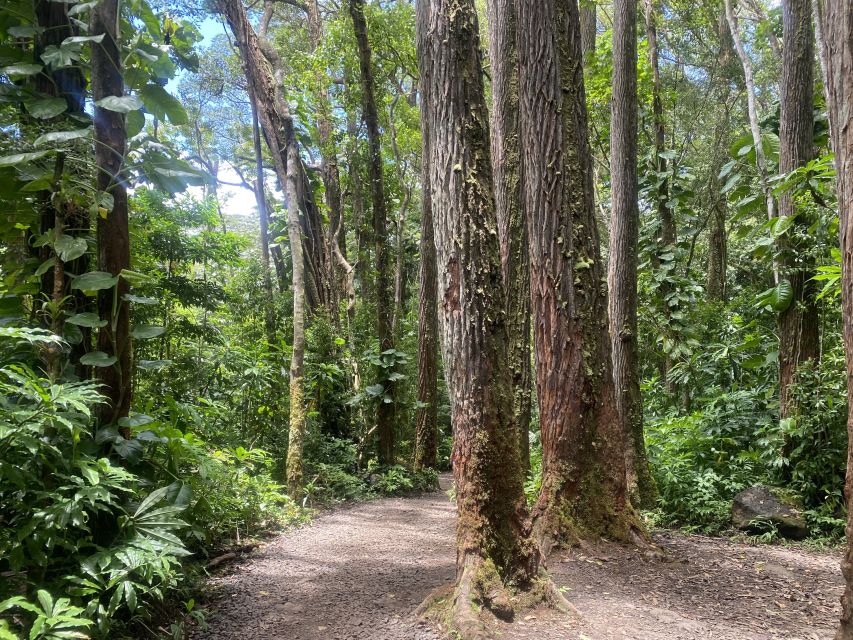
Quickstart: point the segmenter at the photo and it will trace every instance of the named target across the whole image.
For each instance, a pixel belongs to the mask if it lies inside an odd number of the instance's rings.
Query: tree
[[[129,414],[132,391],[132,348],[130,330],[130,308],[124,297],[129,291],[129,283],[121,276],[122,271],[130,268],[130,241],[128,225],[127,181],[124,171],[124,161],[126,150],[125,114],[109,107],[109,99],[124,96],[124,85],[118,28],[119,20],[118,0],[104,0],[93,10],[90,33],[95,36],[103,34],[103,39],[93,47],[91,64],[92,92],[95,103],[94,131],[97,172],[97,189],[111,200],[112,206],[105,215],[99,216],[97,230],[99,271],[110,273],[116,280],[114,288],[99,290],[98,303],[100,319],[108,323],[99,329],[97,342],[98,350],[114,361],[111,366],[97,366],[97,377],[109,402],[99,411],[102,424],[113,424]],[[129,437],[131,431],[123,427],[125,437]]]
[[[649,506],[654,502],[654,488],[645,450],[638,352],[637,299],[637,277],[639,222],[637,160],[637,114],[638,110],[636,50],[636,0],[617,0],[614,5],[613,46],[613,96],[611,106],[611,223],[608,273],[609,303],[609,318],[616,403],[626,445],[626,471],[629,494],[633,494],[640,505]]]
[[[670,203],[669,179],[667,175],[666,140],[666,128],[663,107],[663,85],[660,72],[659,55],[655,9],[655,0],[644,0],[644,13],[646,34],[649,51],[649,59],[652,71],[652,115],[654,135],[654,144],[652,170],[657,175],[657,186],[654,193],[656,210],[658,215],[660,230],[658,238],[659,251],[654,259],[659,264],[668,247],[672,247],[677,239],[676,221]],[[662,309],[666,324],[670,325],[671,311],[667,298],[673,288],[667,278],[660,285],[661,295],[665,302]],[[668,378],[669,370],[673,364],[668,353],[660,364],[661,377],[671,391],[673,387]]]
[[[437,271],[432,209],[429,160],[431,155],[429,140],[430,133],[425,124],[425,117],[422,121],[422,204],[420,234],[420,265],[419,274],[420,294],[418,314],[418,373],[414,468],[437,468],[438,430],[437,410],[438,392],[437,382],[438,364],[438,340]],[[429,70],[427,65],[422,66],[420,82],[420,90],[422,105],[429,100],[426,93],[430,83],[423,75]],[[419,43],[419,48],[425,48],[423,44]],[[417,37],[424,37],[420,32]]]
[[[512,415],[511,377],[506,365],[508,334],[489,145],[488,116],[484,95],[478,23],[473,0],[438,0],[416,4],[418,56],[423,95],[422,116],[428,142],[429,194],[433,210],[441,308],[442,346],[450,396],[454,436],[453,462],[458,514],[457,533],[457,580],[452,600],[452,627],[463,638],[487,638],[472,603],[503,616],[512,616],[506,587],[510,582],[524,589],[536,579],[540,556],[525,534],[526,509],[522,488],[523,474],[519,459]]]
[[[778,264],[781,278],[786,278],[792,287],[791,303],[779,315],[779,363],[780,415],[784,419],[790,416],[793,408],[789,390],[800,363],[820,357],[819,319],[816,297],[818,284],[812,280],[814,273],[814,259],[810,258],[807,242],[811,222],[806,212],[797,208],[792,193],[783,193],[779,200],[779,216],[795,217],[795,221],[789,231],[780,240]],[[784,0],[782,4],[783,32],[783,55],[780,109],[780,146],[779,173],[786,174],[803,166],[814,157],[813,131],[814,127],[813,104],[814,35],[810,0]]]
[[[579,14],[576,0],[565,3],[552,0],[534,3],[518,2],[521,111],[525,199],[530,237],[531,286],[533,293],[534,347],[542,440],[542,487],[533,511],[534,533],[545,551],[554,543],[602,533],[614,539],[628,539],[637,525],[626,494],[625,447],[616,405],[607,319],[607,302],[594,209],[591,162],[587,129],[587,112],[581,61]]]
[[[836,186],[840,219],[839,224],[842,276],[841,291],[844,341],[846,358],[848,411],[847,429],[848,435],[847,473],[844,493],[847,507],[846,548],[842,562],[842,570],[845,580],[840,627],[836,634],[836,640],[853,640],[853,245],[850,240],[853,236],[853,128],[851,118],[853,111],[853,6],[845,0],[825,0],[823,10],[819,12],[824,40],[824,64],[826,68],[828,108],[837,173]]]
[[[387,205],[385,197],[384,178],[381,150],[381,139],[375,95],[375,84],[372,67],[372,57],[364,11],[364,0],[349,0],[349,9],[357,42],[362,96],[362,114],[368,136],[368,164],[372,213],[372,229],[375,263],[376,327],[380,352],[392,351],[394,347],[392,326],[393,308],[391,297],[390,264],[387,243]],[[393,464],[395,443],[394,404],[393,381],[387,381],[390,387],[391,402],[380,401],[377,410],[377,430],[379,459],[383,464]]]
[[[304,379],[305,314],[306,295],[305,288],[305,264],[302,241],[302,219],[308,208],[315,206],[308,187],[309,183],[299,156],[293,121],[288,105],[280,89],[281,85],[274,80],[270,64],[262,52],[259,38],[250,24],[241,0],[220,0],[218,8],[225,16],[234,35],[248,83],[250,95],[256,106],[258,115],[280,184],[285,185],[288,211],[288,232],[292,263],[294,300],[293,305],[293,348],[290,367],[290,423],[286,470],[288,489],[293,497],[301,497],[303,474],[303,444],[306,422]]]
[[[508,345],[508,366],[512,375],[513,415],[516,426],[522,465],[529,466],[529,435],[531,408],[530,298],[530,283],[527,226],[522,205],[520,152],[519,145],[517,26],[514,0],[489,0],[487,6],[489,17],[489,52],[492,84],[491,145],[496,210],[504,285],[506,290]]]

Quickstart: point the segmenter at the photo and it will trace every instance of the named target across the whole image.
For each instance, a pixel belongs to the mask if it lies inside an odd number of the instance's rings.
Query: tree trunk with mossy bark
[[[797,208],[793,194],[783,193],[779,200],[779,216],[795,217],[789,231],[778,240],[778,264],[781,279],[787,279],[791,286],[792,298],[788,307],[778,315],[779,338],[780,400],[780,416],[783,420],[793,414],[794,404],[790,396],[790,387],[794,383],[797,369],[801,363],[820,358],[819,318],[817,302],[818,286],[812,279],[815,273],[814,260],[810,253],[808,229],[812,222],[806,210]],[[813,131],[814,127],[813,104],[814,82],[814,36],[811,0],[782,0],[783,39],[783,55],[780,108],[780,145],[779,168],[781,174],[786,174],[803,166],[814,157]]]
[[[291,360],[289,389],[290,395],[290,418],[286,472],[288,491],[291,497],[297,501],[301,499],[303,487],[303,449],[306,427],[306,408],[304,374],[305,328],[305,306],[304,263],[302,252],[300,213],[298,207],[297,187],[299,159],[294,140],[290,144],[287,155],[288,169],[286,186],[287,192],[288,232],[292,263],[293,285],[293,343]]]
[[[637,161],[637,117],[638,111],[636,26],[637,0],[615,0],[613,8],[614,17],[613,36],[613,95],[611,105],[611,228],[608,273],[609,295],[609,316],[616,403],[625,442],[626,475],[629,495],[637,506],[652,506],[656,493],[648,462],[644,438],[638,350],[637,306],[637,278],[639,223]]]
[[[436,0],[417,4],[417,46],[421,80],[424,85],[423,128],[429,132],[427,161],[434,221],[443,352],[449,387],[454,435],[453,463],[457,505],[457,581],[448,600],[450,627],[460,638],[491,638],[484,627],[486,612],[510,619],[521,595],[539,589],[562,601],[557,592],[538,580],[540,554],[527,534],[522,468],[518,457],[512,413],[511,378],[506,366],[508,335],[490,153],[488,114],[485,102],[477,16],[473,0]]]
[[[630,540],[641,528],[626,495],[625,439],[620,426],[615,398],[607,317],[607,298],[594,211],[591,158],[587,129],[587,113],[581,60],[580,31],[577,1],[546,0],[534,3],[518,2],[521,105],[525,199],[529,225],[534,344],[542,442],[542,489],[533,510],[534,535],[545,553],[555,544],[603,535],[615,540]]]
[[[98,349],[117,361],[111,366],[96,368],[97,377],[107,401],[98,412],[101,424],[113,424],[129,413],[132,390],[132,352],[129,305],[123,298],[129,291],[129,283],[119,275],[125,269],[130,269],[130,239],[129,235],[127,185],[124,170],[124,160],[126,149],[125,115],[96,105],[94,116],[95,157],[98,169],[97,178],[97,191],[112,196],[113,206],[106,216],[99,217],[97,229],[99,270],[111,273],[118,281],[115,287],[99,292],[98,305],[100,318],[107,321],[107,325],[99,329],[97,343]],[[93,9],[89,33],[94,36],[104,35],[103,40],[92,47],[91,71],[93,98],[96,102],[107,97],[124,95],[124,85],[118,32],[119,16],[118,0],[103,0]],[[122,428],[124,437],[130,437],[129,429]]]
[[[234,36],[251,94],[254,98],[261,127],[279,182],[286,190],[288,214],[288,232],[292,263],[294,300],[293,317],[294,333],[290,375],[290,416],[289,445],[286,463],[286,476],[289,494],[295,498],[301,498],[303,469],[302,452],[306,420],[306,409],[303,372],[304,362],[306,287],[306,263],[303,251],[303,225],[306,218],[319,218],[304,167],[299,156],[293,120],[279,83],[274,80],[272,67],[261,49],[261,44],[249,21],[241,0],[219,0],[218,9],[226,18]],[[307,215],[306,209],[312,209],[313,215]]]
[[[372,57],[364,11],[364,0],[349,0],[348,4],[358,48],[363,117],[368,137],[368,164],[372,213],[372,229],[375,265],[376,327],[381,352],[395,349],[392,328],[393,309],[390,272],[390,255],[387,245],[387,204],[385,198],[384,180],[378,112],[375,97],[375,83],[372,66]],[[378,459],[383,464],[394,464],[395,434],[395,395],[394,382],[386,379],[382,383],[391,388],[386,389],[386,394],[391,396],[392,402],[379,401],[377,409]]]
[[[846,583],[841,601],[842,609],[840,625],[835,640],[853,640],[853,5],[847,0],[825,0],[819,12],[824,40],[823,53],[827,79],[828,112],[831,127],[837,179],[836,185],[840,218],[839,226],[842,274],[841,295],[848,392],[848,443],[847,472],[844,492],[847,504],[846,547],[842,561],[842,572]]]
[[[498,235],[506,299],[508,341],[508,365],[512,378],[513,416],[518,434],[519,451],[523,468],[528,469],[530,452],[529,435],[531,413],[530,284],[527,226],[522,205],[519,137],[517,23],[514,0],[487,0],[489,23],[489,52],[492,84],[491,147]]]
[[[437,468],[438,435],[437,412],[438,389],[437,385],[438,363],[438,324],[436,254],[434,237],[429,165],[430,149],[429,140],[430,132],[426,126],[422,126],[422,207],[420,231],[420,269],[419,273],[420,293],[418,324],[418,376],[414,467],[418,470],[425,468]],[[427,100],[425,90],[428,81],[421,78],[421,108]]]

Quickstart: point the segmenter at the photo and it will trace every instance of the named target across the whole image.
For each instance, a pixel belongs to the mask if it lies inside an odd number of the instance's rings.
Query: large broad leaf
[[[41,55],[42,61],[53,69],[58,69],[68,67],[74,63],[75,59],[79,58],[79,47],[65,47],[53,45],[49,45]]]
[[[2,69],[2,73],[11,76],[22,77],[35,75],[39,73],[43,70],[43,66],[38,64],[26,63],[20,63],[7,66]]]
[[[86,138],[90,135],[91,129],[85,128],[86,129],[81,129],[69,131],[50,132],[39,137],[34,141],[34,146],[43,146],[49,144],[59,144],[82,138]]]
[[[793,289],[791,283],[787,279],[783,279],[774,287],[763,292],[756,297],[756,306],[760,308],[770,307],[774,312],[781,313],[788,309],[793,299]]]
[[[64,263],[77,259],[86,253],[88,246],[84,238],[75,237],[63,234],[53,242],[54,249]]]
[[[188,115],[179,101],[162,87],[155,84],[148,84],[140,92],[146,110],[159,119],[162,120],[168,119],[173,125],[182,125],[188,123]]]
[[[155,305],[159,303],[158,299],[142,296],[138,296],[131,294],[124,294],[123,299],[129,302],[145,305]]]
[[[118,282],[118,278],[113,276],[109,272],[94,271],[79,276],[72,281],[71,288],[86,291],[95,291],[112,288]]]
[[[137,109],[128,113],[126,121],[126,134],[128,138],[133,138],[141,132],[145,124],[145,117],[143,113]]]
[[[160,336],[165,332],[165,328],[161,326],[147,325],[139,325],[134,327],[131,334],[134,339],[141,340],[148,339]]]
[[[74,325],[92,328],[99,328],[107,325],[107,320],[101,320],[97,314],[89,312],[77,314],[66,319],[66,322]]]
[[[51,152],[48,150],[42,151],[16,154],[0,157],[0,168],[5,167],[17,166],[26,163],[34,161],[44,157]]]
[[[117,362],[117,358],[114,356],[110,356],[101,351],[95,351],[86,354],[80,358],[80,363],[87,366],[103,367],[107,367],[111,366]]]
[[[108,96],[96,102],[96,106],[108,110],[120,113],[128,113],[142,108],[142,102],[136,95],[131,96]]]
[[[73,36],[65,38],[60,45],[65,46],[75,44],[81,44],[86,42],[101,43],[105,37],[105,33],[93,36]]]
[[[67,105],[66,100],[62,98],[46,98],[48,99],[34,100],[25,102],[25,107],[31,116],[40,119],[47,119],[52,118],[65,112]]]

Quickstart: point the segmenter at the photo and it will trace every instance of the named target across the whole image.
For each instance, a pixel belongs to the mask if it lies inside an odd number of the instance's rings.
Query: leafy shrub
[[[743,447],[738,433],[729,432],[727,424],[719,422],[719,415],[713,420],[698,414],[685,417],[665,418],[649,422],[646,427],[647,445],[652,471],[659,491],[657,521],[666,526],[677,526],[709,533],[717,533],[729,526],[731,501],[738,491],[767,480],[764,468],[760,463],[758,453],[748,447]]]

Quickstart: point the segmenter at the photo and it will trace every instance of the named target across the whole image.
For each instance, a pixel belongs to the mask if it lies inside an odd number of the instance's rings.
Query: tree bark
[[[587,66],[595,52],[596,46],[597,24],[597,8],[595,0],[581,0],[580,5],[581,45],[584,66]],[[614,10],[614,20],[616,16],[616,12]]]
[[[626,446],[626,472],[628,492],[636,504],[651,507],[655,498],[654,482],[649,468],[644,439],[637,336],[637,278],[639,222],[637,159],[637,130],[638,114],[636,20],[637,0],[615,0],[613,8],[613,93],[611,105],[611,224],[608,275],[609,294],[609,316],[616,403]]]
[[[824,62],[827,72],[828,109],[837,176],[836,185],[840,220],[839,226],[842,274],[841,292],[844,341],[846,358],[848,399],[848,449],[845,497],[847,505],[846,548],[842,562],[842,572],[845,579],[840,626],[835,636],[836,640],[853,640],[853,5],[846,0],[825,0],[821,13],[824,41]]]
[[[113,209],[105,216],[99,217],[97,229],[98,249],[98,269],[119,277],[115,288],[99,291],[98,304],[100,318],[109,322],[99,330],[97,344],[100,351],[117,359],[113,366],[95,368],[107,403],[98,411],[101,424],[113,424],[129,413],[132,391],[132,352],[129,305],[123,298],[129,291],[128,281],[118,275],[125,269],[130,269],[130,244],[128,222],[127,184],[123,166],[126,149],[125,115],[96,106],[94,116],[95,155],[97,167],[97,190],[113,197]],[[118,0],[103,0],[92,10],[90,35],[104,34],[103,40],[92,47],[91,71],[93,98],[95,102],[110,96],[123,96],[124,92],[118,28]],[[129,438],[129,430],[123,427],[123,435]]]
[[[505,617],[512,614],[505,587],[510,582],[523,588],[536,578],[539,555],[525,534],[526,509],[522,487],[523,479],[512,418],[511,377],[506,366],[508,336],[489,143],[488,116],[484,95],[477,15],[473,0],[435,0],[416,3],[418,54],[424,97],[422,126],[428,133],[430,195],[433,208],[445,369],[449,384],[454,439],[453,462],[458,512],[457,533],[457,580],[452,602],[452,629],[463,638],[487,638],[473,603]]]
[[[646,33],[653,79],[652,88],[652,106],[654,137],[654,169],[660,181],[655,193],[656,209],[658,214],[660,229],[658,240],[658,251],[655,260],[656,268],[661,268],[660,255],[667,253],[667,248],[675,244],[677,237],[674,213],[669,204],[669,178],[667,174],[668,163],[663,154],[666,149],[666,133],[663,106],[663,87],[660,72],[656,17],[655,13],[654,0],[644,0],[644,13]],[[672,365],[671,357],[667,353],[659,365],[662,380],[670,392],[675,391],[667,376]],[[660,284],[660,294],[665,301],[672,289],[670,282],[665,278]],[[662,311],[665,319],[665,324],[669,327],[671,316],[671,309],[668,303],[664,302]]]
[[[533,511],[534,532],[541,549],[548,551],[552,544],[589,536],[606,535],[612,539],[628,539],[637,524],[626,495],[625,444],[616,406],[607,317],[607,298],[595,219],[591,159],[587,129],[587,113],[581,59],[579,19],[577,1],[546,0],[532,3],[518,1],[521,111],[525,200],[528,219],[536,373],[542,440],[542,489]]]
[[[789,392],[800,363],[820,358],[819,322],[816,284],[812,279],[815,272],[814,260],[810,257],[807,243],[809,220],[806,211],[796,211],[794,199],[790,193],[783,193],[779,200],[779,216],[796,216],[794,225],[778,243],[780,278],[786,278],[791,284],[793,295],[789,306],[778,317],[780,381],[780,416],[784,419],[792,415],[793,405]],[[783,31],[783,54],[780,111],[780,148],[779,171],[784,175],[804,165],[814,157],[813,131],[814,51],[814,35],[810,0],[782,0]]]
[[[300,161],[294,139],[288,144],[287,161],[287,192],[288,232],[291,254],[293,278],[293,345],[290,368],[290,382],[289,386],[290,400],[290,419],[286,470],[288,491],[291,497],[297,501],[301,499],[303,486],[303,448],[306,425],[306,406],[304,374],[305,326],[305,305],[304,262],[302,250],[298,187]]]
[[[709,230],[706,290],[709,299],[722,302],[726,300],[727,248],[726,222],[728,214],[727,197],[721,193],[723,185],[718,176],[728,154],[731,125],[731,110],[729,105],[731,94],[731,84],[728,74],[733,52],[731,35],[725,13],[718,18],[719,47],[717,57],[717,82],[722,87],[717,93],[719,102],[722,107],[714,136],[714,147],[709,182]]]
[[[425,64],[421,74],[420,84],[422,117],[422,204],[419,247],[420,259],[419,281],[420,289],[418,332],[418,375],[414,469],[437,468],[438,436],[437,409],[438,339],[437,277],[436,254],[434,238],[429,159],[431,155],[429,130],[426,125],[427,116],[425,104],[429,99],[425,93],[430,81],[423,76],[429,70]]]
[[[381,353],[394,349],[392,325],[393,304],[391,298],[390,265],[387,243],[387,204],[385,199],[384,176],[378,115],[375,97],[375,82],[373,77],[372,56],[364,13],[364,0],[349,0],[349,10],[358,47],[363,116],[368,138],[368,164],[372,213],[372,229],[375,264],[376,328]],[[395,402],[379,401],[377,413],[378,457],[382,464],[393,464],[395,443]],[[382,382],[390,387],[385,393],[395,399],[395,383],[387,380]]]
[[[487,5],[489,20],[489,52],[492,84],[491,147],[498,235],[504,286],[506,291],[508,346],[508,365],[512,378],[513,418],[516,426],[520,456],[525,471],[529,465],[529,432],[531,415],[530,278],[527,225],[522,204],[521,163],[519,141],[517,22],[514,0],[488,0]]]

